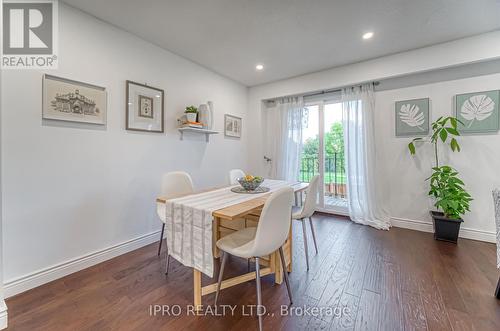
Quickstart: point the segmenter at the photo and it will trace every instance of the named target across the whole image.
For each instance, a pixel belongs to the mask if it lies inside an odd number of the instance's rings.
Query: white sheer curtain
[[[388,230],[391,226],[389,218],[381,206],[376,187],[375,166],[374,110],[375,101],[373,84],[367,84],[359,87],[347,88],[342,90],[343,119],[345,152],[345,163],[347,182],[348,204],[350,217],[354,222],[374,227],[380,229]]]
[[[304,110],[304,103],[302,97],[291,97],[289,98],[283,98],[276,101],[276,108],[268,110],[270,112],[267,117],[268,132],[270,133],[271,168],[270,178],[292,181],[297,181],[299,176],[300,164],[300,160],[302,149],[302,133]]]

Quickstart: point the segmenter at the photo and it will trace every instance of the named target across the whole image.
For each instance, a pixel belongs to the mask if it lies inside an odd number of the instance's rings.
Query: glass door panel
[[[319,137],[319,105],[314,105],[309,107],[306,107],[303,126],[302,139],[303,147],[301,161],[301,166],[299,174],[299,180],[302,182],[310,182],[313,176],[318,175],[320,170],[319,163],[320,140]]]
[[[323,181],[324,185],[323,192],[324,208],[341,213],[347,212],[346,181],[344,159],[344,149],[343,120],[342,103],[328,103],[323,106],[323,141],[324,148],[323,169]]]

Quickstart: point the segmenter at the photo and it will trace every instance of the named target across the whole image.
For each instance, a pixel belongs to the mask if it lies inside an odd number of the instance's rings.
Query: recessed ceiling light
[[[257,64],[255,68],[256,68],[256,70],[260,71],[264,69],[264,66],[261,64]]]
[[[363,39],[367,40],[372,38],[374,34],[373,32],[367,32],[363,34],[362,37]]]

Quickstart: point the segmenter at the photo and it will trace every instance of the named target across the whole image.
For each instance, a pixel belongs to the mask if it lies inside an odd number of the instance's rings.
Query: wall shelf
[[[190,132],[196,134],[205,134],[206,138],[206,142],[209,142],[209,139],[210,135],[214,134],[218,134],[219,132],[217,131],[205,129],[192,128],[188,127],[187,127],[178,128],[178,129],[181,135],[181,138],[179,139],[183,140],[183,136],[185,132]]]

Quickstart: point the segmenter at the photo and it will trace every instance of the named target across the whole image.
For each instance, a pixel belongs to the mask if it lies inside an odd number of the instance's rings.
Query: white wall
[[[431,101],[431,118],[434,120],[441,116],[449,116],[453,114],[453,95],[469,92],[500,89],[500,73],[457,80],[384,91],[376,92],[376,113],[375,122],[379,173],[386,185],[383,189],[385,200],[395,224],[399,226],[407,226],[429,230],[430,218],[427,211],[432,207],[432,201],[427,198],[428,184],[425,180],[430,174],[433,160],[432,146],[423,146],[418,150],[415,158],[410,156],[407,149],[409,138],[396,138],[394,130],[395,116],[394,101],[428,97]],[[462,236],[495,242],[495,226],[493,205],[491,191],[500,187],[500,134],[489,135],[469,135],[460,137],[459,142],[463,151],[459,153],[450,153],[447,149],[441,147],[442,154],[441,163],[449,164],[458,170],[468,189],[475,200],[471,204],[471,212],[465,215],[462,231]]]
[[[2,73],[2,155],[4,275],[8,296],[51,278],[44,270],[61,264],[58,275],[86,265],[65,263],[143,236],[155,241],[159,235],[146,236],[160,229],[160,223],[156,216],[154,200],[158,193],[161,173],[182,168],[192,174],[195,186],[200,189],[225,183],[229,169],[236,167],[245,169],[248,135],[246,127],[247,88],[61,3],[59,9],[59,69],[47,73],[107,87],[108,94],[108,127],[41,121],[42,92],[42,71],[26,70],[7,70]],[[166,135],[125,131],[125,83],[127,79],[148,84],[165,90]],[[213,136],[208,144],[203,137],[186,136],[182,142],[176,129],[176,119],[187,105],[198,105],[209,100],[214,102],[216,115],[215,128],[222,131],[224,112],[243,117],[243,136],[241,140],[224,138],[223,133]]]
[[[382,80],[486,61],[490,61],[500,58],[500,31],[384,57],[378,59],[336,68],[250,88],[248,100],[249,124],[251,130],[259,132],[265,127],[262,100],[278,97],[349,86],[365,82]],[[451,102],[453,94],[484,89],[500,89],[500,82],[496,74],[485,78],[478,77],[454,82],[431,84],[419,87],[391,91],[377,92],[377,138],[380,142],[380,154],[389,158],[379,168],[383,169],[382,179],[393,179],[391,186],[386,187],[387,196],[386,203],[396,225],[427,231],[432,230],[427,213],[430,201],[426,198],[425,184],[422,180],[426,174],[423,163],[421,169],[414,169],[414,173],[406,175],[402,178],[395,177],[393,172],[401,163],[406,167],[398,168],[403,173],[410,163],[415,168],[410,158],[406,158],[404,145],[408,140],[395,138],[392,127],[394,120],[388,102],[394,102],[393,98],[404,92],[414,98],[421,96],[416,94],[430,94],[431,99],[436,99],[433,109],[434,119],[440,113],[451,113]],[[471,206],[475,209],[470,215],[466,215],[465,231],[460,232],[462,236],[483,240],[493,241],[493,217],[490,193],[492,186],[500,186],[499,177],[493,170],[500,162],[499,152],[493,149],[494,144],[499,142],[497,135],[482,137],[474,136],[464,138],[463,145],[464,152],[454,158],[452,163],[464,174],[464,178],[476,199]],[[256,135],[250,144],[248,161],[252,173],[266,173],[266,166],[263,157],[266,141],[261,138],[265,135]],[[396,185],[402,181],[410,186],[404,186],[405,194],[401,194],[401,188]],[[478,166],[474,160],[481,160],[480,171],[476,170]],[[467,169],[467,162],[471,163]]]

